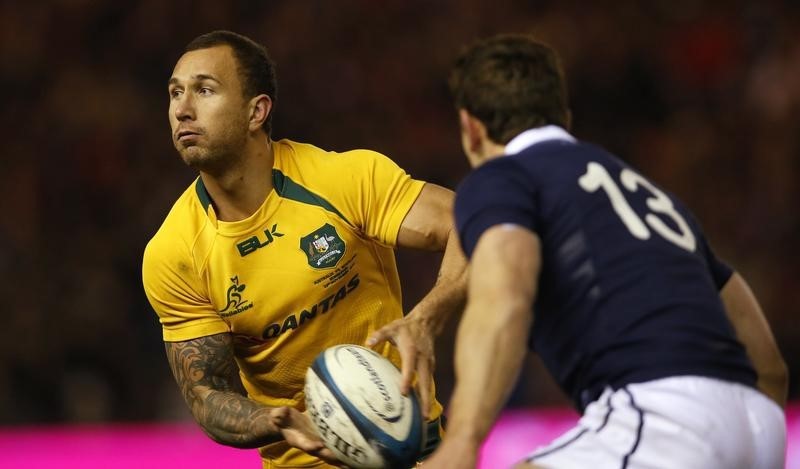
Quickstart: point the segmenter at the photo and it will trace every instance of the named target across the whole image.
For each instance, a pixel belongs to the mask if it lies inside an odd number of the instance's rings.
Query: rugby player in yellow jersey
[[[432,379],[434,337],[450,314],[464,306],[465,262],[452,231],[452,191],[413,179],[385,156],[371,151],[329,152],[307,144],[270,138],[271,113],[277,92],[274,68],[264,48],[244,36],[220,30],[192,40],[176,64],[169,85],[169,115],[174,145],[186,164],[199,171],[199,176],[181,195],[145,250],[143,265],[144,289],[162,324],[168,362],[194,417],[210,437],[222,444],[245,448],[259,448],[265,468],[320,467],[336,460],[314,432],[304,409],[304,372],[318,353],[339,343],[369,344],[401,366],[406,392],[415,381],[428,422],[429,451],[439,442],[441,406],[435,399]],[[408,315],[402,315],[400,284],[392,249],[396,246],[445,251],[436,285]]]

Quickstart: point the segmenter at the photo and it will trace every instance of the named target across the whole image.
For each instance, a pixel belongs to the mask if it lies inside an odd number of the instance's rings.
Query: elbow
[[[759,372],[759,381],[769,383],[773,388],[788,391],[789,375],[788,368],[785,362],[782,358],[778,358],[773,365],[766,369]]]
[[[216,443],[228,446],[238,447],[236,439],[230,432],[224,431],[209,417],[207,412],[197,412],[193,408],[193,418],[207,436]]]
[[[192,413],[196,421],[206,435],[215,442],[223,445],[243,449],[258,448],[282,440],[284,435],[271,424],[270,409],[236,395],[235,402],[229,401],[222,405],[214,400],[204,402],[202,406],[194,407]]]
[[[430,224],[421,231],[422,238],[424,239],[425,249],[432,251],[437,251],[442,252],[446,251],[451,244],[458,245],[455,221],[451,211],[453,209],[449,208],[445,211],[441,211],[434,217],[440,222]]]
[[[203,431],[210,439],[219,444],[229,446],[236,447],[235,442],[231,441],[228,435],[224,435],[217,431],[211,426],[197,420],[198,423]]]
[[[432,251],[437,251],[442,252],[446,250],[451,236],[454,232],[451,225],[450,229],[445,230],[433,228],[423,233],[422,234],[424,241],[425,249]]]
[[[778,374],[778,379],[787,387],[788,387],[789,379],[789,374],[787,364],[781,358],[780,363],[780,370]]]
[[[757,370],[758,376],[758,382],[757,387],[780,406],[785,407],[788,394],[789,376],[788,369],[784,361],[779,357],[769,366]]]
[[[210,439],[219,444],[240,449],[249,449],[258,448],[270,442],[243,434],[234,433],[222,430],[213,426],[198,422],[202,430]]]

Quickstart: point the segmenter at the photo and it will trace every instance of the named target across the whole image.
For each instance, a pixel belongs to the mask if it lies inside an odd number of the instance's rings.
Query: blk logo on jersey
[[[269,229],[265,229],[264,234],[265,238],[262,243],[258,236],[254,236],[236,244],[237,248],[241,256],[243,257],[255,251],[272,243],[275,238],[284,236],[283,233],[277,232],[277,224],[275,224]]]
[[[240,313],[252,308],[254,303],[243,298],[242,293],[246,288],[245,284],[239,282],[238,275],[231,278],[232,285],[227,289],[227,306],[221,311],[219,313],[221,317],[229,317]]]
[[[331,225],[327,223],[308,235],[301,238],[300,243],[300,248],[307,256],[309,265],[314,268],[330,268],[335,266],[345,253],[346,246],[344,242],[339,236],[335,228]]]

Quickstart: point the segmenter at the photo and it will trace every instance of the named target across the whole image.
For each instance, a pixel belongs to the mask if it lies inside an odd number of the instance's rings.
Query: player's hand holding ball
[[[341,465],[333,452],[325,446],[309,416],[291,407],[285,406],[272,409],[270,416],[274,425],[280,429],[282,435],[288,444],[304,451],[325,461],[330,464]]]
[[[415,372],[417,377],[417,385],[423,416],[427,421],[433,399],[432,390],[433,374],[435,366],[434,345],[434,335],[425,322],[421,320],[412,312],[404,317],[394,321],[375,331],[366,342],[366,346],[375,347],[383,342],[388,341],[398,348],[401,358],[402,373],[401,392],[407,396],[411,390]]]

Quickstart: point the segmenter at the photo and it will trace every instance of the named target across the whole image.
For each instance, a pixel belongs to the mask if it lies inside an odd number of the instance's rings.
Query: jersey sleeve
[[[350,219],[366,236],[386,245],[395,246],[400,228],[405,217],[418,197],[425,183],[412,177],[389,158],[377,152],[366,150],[355,150],[341,155],[347,159],[347,167],[353,190],[342,196],[350,199],[347,205]]]
[[[484,165],[471,173],[460,185],[457,190],[455,206],[456,223],[462,248],[467,257],[471,257],[473,251],[482,234],[492,226],[509,223],[521,226],[536,232],[536,193],[531,180],[525,176],[525,170],[505,156]]]
[[[701,253],[704,257],[709,269],[712,278],[718,290],[721,290],[725,285],[733,274],[733,269],[715,255],[704,235],[700,232],[700,249]]]
[[[199,276],[193,266],[193,262],[187,251],[185,258],[181,254],[181,250],[153,239],[148,245],[144,253],[142,276],[145,293],[152,307],[158,316],[162,326],[164,342],[178,342],[230,331],[228,324],[215,311],[203,289]]]

